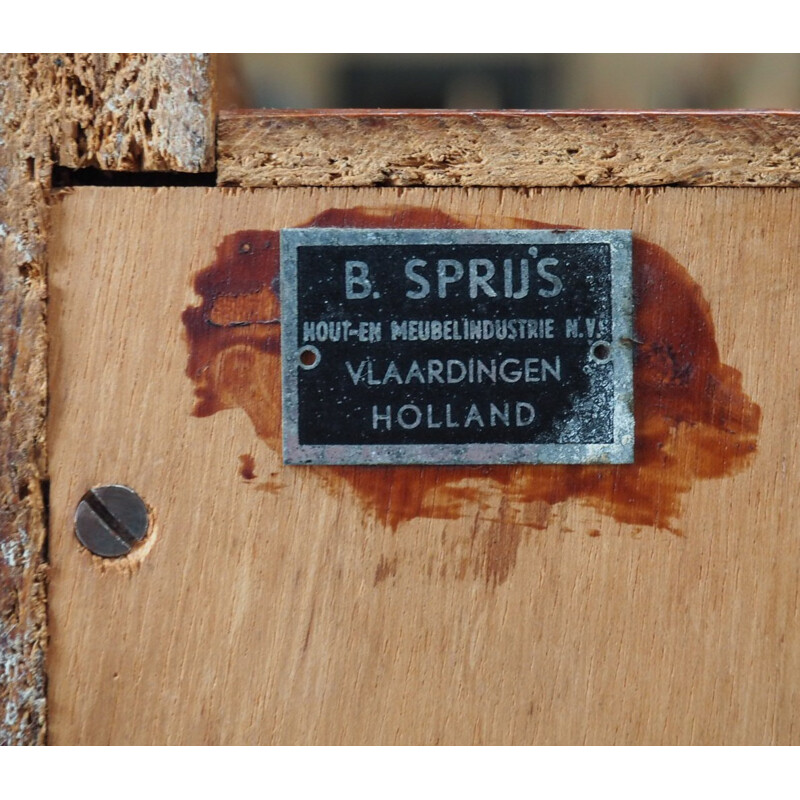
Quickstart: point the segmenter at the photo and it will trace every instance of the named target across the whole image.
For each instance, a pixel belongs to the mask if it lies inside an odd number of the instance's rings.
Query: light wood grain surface
[[[50,271],[51,649],[49,659],[50,734],[53,743],[569,743],[796,744],[800,739],[800,546],[798,437],[798,199],[792,190],[662,189],[439,190],[409,189],[85,189],[73,190],[56,207]],[[717,401],[709,418],[667,417],[661,408],[636,408],[644,421],[662,420],[663,470],[616,466],[612,494],[554,493],[548,503],[535,484],[575,476],[522,467],[502,481],[488,469],[454,477],[436,468],[420,469],[410,482],[385,472],[385,491],[366,492],[361,472],[283,466],[277,447],[279,379],[276,355],[267,348],[231,345],[191,378],[183,310],[200,305],[193,277],[225,255],[225,236],[302,225],[325,211],[358,207],[402,222],[404,209],[442,213],[468,227],[514,227],[521,220],[599,228],[627,228],[670,255],[697,301],[659,320],[677,335],[707,312],[705,349],[722,364],[705,386],[711,396],[728,380],[730,408]],[[154,527],[145,546],[123,561],[103,562],[82,549],[72,533],[72,513],[84,490],[107,481],[134,486],[152,508]],[[212,381],[218,403],[206,417],[193,416],[203,381]],[[662,394],[640,394],[666,401],[692,377],[676,373]],[[638,303],[645,308],[657,284],[643,282]],[[422,498],[396,496],[400,486],[425,488]],[[644,343],[637,369],[653,363]],[[253,479],[241,465],[251,455]]]

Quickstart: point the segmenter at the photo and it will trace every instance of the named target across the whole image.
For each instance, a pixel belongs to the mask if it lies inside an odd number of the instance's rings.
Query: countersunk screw
[[[107,485],[90,489],[82,498],[77,507],[75,515],[75,533],[80,542],[95,555],[110,558],[122,556],[130,552],[134,545],[144,539],[149,525],[147,507],[139,495],[127,486],[119,485]]]

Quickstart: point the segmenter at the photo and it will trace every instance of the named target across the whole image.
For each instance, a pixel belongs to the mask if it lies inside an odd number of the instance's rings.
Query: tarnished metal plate
[[[281,274],[284,461],[293,464],[631,463],[634,457],[631,231],[307,229],[281,231]]]

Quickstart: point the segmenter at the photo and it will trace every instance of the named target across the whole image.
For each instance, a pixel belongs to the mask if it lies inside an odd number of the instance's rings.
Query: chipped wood
[[[215,97],[211,56],[206,54],[77,54],[71,57],[64,55],[40,55],[26,65],[26,81],[48,94],[45,128],[51,140],[56,163],[69,168],[94,167],[106,170],[206,172],[214,170],[214,135]]]
[[[218,181],[221,185],[258,186],[475,186],[518,187],[597,186],[796,186],[800,181],[800,112],[565,112],[259,111],[221,112],[218,128]]]

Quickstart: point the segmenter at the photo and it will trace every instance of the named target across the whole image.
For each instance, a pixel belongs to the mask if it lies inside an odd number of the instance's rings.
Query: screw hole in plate
[[[315,368],[321,360],[321,353],[317,348],[311,345],[306,345],[298,351],[298,359],[300,367],[307,370]]]
[[[592,360],[599,364],[604,364],[609,362],[611,358],[611,345],[605,341],[600,340],[593,343],[590,350],[590,356]]]

